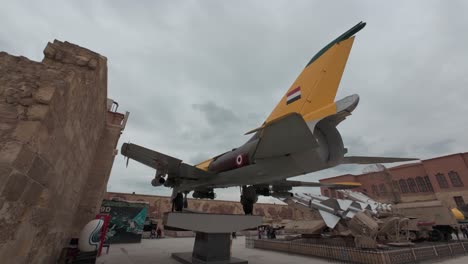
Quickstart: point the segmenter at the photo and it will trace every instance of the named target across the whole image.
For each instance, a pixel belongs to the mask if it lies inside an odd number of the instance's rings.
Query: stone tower
[[[10,263],[55,263],[61,250],[97,212],[105,192],[116,150],[117,142],[125,125],[128,115],[120,114],[108,107],[107,90],[107,59],[99,54],[73,44],[56,40],[46,46],[44,53],[45,57],[42,62],[35,62],[23,57],[15,57],[0,51],[0,259]]]

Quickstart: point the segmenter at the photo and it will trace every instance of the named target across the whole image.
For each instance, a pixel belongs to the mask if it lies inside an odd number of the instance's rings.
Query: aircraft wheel
[[[173,202],[175,211],[177,211],[179,212],[183,210],[184,206],[184,198],[182,193],[178,193],[174,199]]]
[[[244,199],[251,201],[254,203],[258,200],[258,196],[254,187],[253,186],[245,187],[245,185],[242,189],[242,195],[240,196],[244,197]]]
[[[441,241],[443,238],[443,234],[439,230],[435,229],[433,230],[432,231],[430,237],[431,237],[431,241],[438,242],[436,241]]]
[[[244,201],[242,202],[241,200],[242,207],[243,205],[243,210],[245,215],[252,215],[253,213],[253,209],[254,203],[250,201]]]
[[[250,187],[243,186],[242,191],[241,199],[241,203],[243,207],[244,213],[247,215],[252,215],[253,213],[253,207],[255,203],[258,199],[255,189],[253,186],[248,186]]]
[[[419,239],[418,234],[414,231],[410,231],[409,234],[409,240],[413,242],[418,240]]]

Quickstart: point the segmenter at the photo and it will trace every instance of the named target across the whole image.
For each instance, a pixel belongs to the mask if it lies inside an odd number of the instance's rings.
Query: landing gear
[[[188,197],[187,199],[188,192],[184,192],[183,203],[183,208],[188,208]]]
[[[258,198],[258,196],[254,187],[252,186],[246,187],[248,186],[242,186],[242,192],[240,201],[243,207],[244,213],[246,215],[252,215],[253,213],[253,205],[257,202]]]
[[[443,236],[442,232],[436,229],[432,230],[432,231],[430,235],[431,241],[436,242],[443,240],[444,236]]]
[[[186,192],[182,193],[178,192],[172,201],[172,212],[176,211],[179,212],[183,210],[183,208],[188,208],[188,200],[187,196],[189,192]]]
[[[179,212],[183,210],[184,206],[184,198],[182,193],[177,193],[176,197],[173,200],[173,211]]]
[[[418,233],[414,231],[409,231],[408,237],[411,242],[414,242],[418,240],[419,238]]]
[[[241,196],[241,203],[243,207],[244,214],[247,215],[252,215],[253,213],[253,207],[254,203],[248,200],[244,199]]]

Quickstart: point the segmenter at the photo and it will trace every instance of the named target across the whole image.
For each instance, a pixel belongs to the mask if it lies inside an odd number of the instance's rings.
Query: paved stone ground
[[[190,238],[180,238],[144,239],[141,244],[119,244],[111,245],[109,255],[104,255],[98,258],[97,264],[132,264],[175,263],[180,263],[171,258],[171,253],[176,252],[184,252],[191,251],[193,247],[194,237]],[[330,263],[323,260],[297,255],[290,255],[283,253],[254,249],[245,248],[245,237],[239,237],[233,241],[233,256],[243,259],[248,260],[250,264],[276,263],[281,264],[300,264],[309,262],[313,259],[315,263]]]
[[[179,263],[170,257],[171,253],[176,252],[184,252],[191,251],[193,247],[194,237],[190,238],[180,238],[144,239],[141,244],[112,244],[108,255],[104,255],[98,258],[97,264],[144,264],[165,263],[174,264]],[[248,260],[250,264],[267,264],[274,263],[280,264],[327,263],[332,263],[334,262],[316,258],[256,249],[251,249],[245,248],[245,241],[244,237],[238,237],[233,244],[233,256],[243,259]],[[450,264],[464,264],[468,263],[468,255],[461,257],[449,259],[439,263]]]

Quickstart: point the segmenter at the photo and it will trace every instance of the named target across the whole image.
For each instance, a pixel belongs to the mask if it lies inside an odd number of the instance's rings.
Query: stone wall
[[[161,219],[164,213],[171,211],[171,204],[170,197],[150,195],[107,192],[106,199],[118,198],[123,200],[132,201],[144,201],[149,203],[149,217],[157,219]],[[264,221],[272,220],[277,221],[285,219],[311,219],[310,213],[308,213],[298,210],[287,205],[277,204],[270,204],[256,203],[254,206],[254,215],[260,215],[264,217]],[[243,214],[242,206],[240,202],[216,200],[196,199],[189,199],[188,204],[188,208],[194,210],[212,213],[237,214]]]
[[[107,184],[110,176],[111,170],[115,157],[118,153],[116,148],[121,132],[124,115],[113,112],[108,112],[106,126],[100,139],[96,152],[92,166],[88,174],[85,187],[82,190],[80,202],[78,210],[75,215],[75,219],[73,227],[73,235],[78,235],[80,230],[89,222],[89,219],[93,218],[100,209],[102,201],[105,197]]]
[[[115,148],[121,129],[113,129],[106,125],[107,105],[107,59],[94,52],[66,42],[55,41],[48,44],[44,51],[45,59],[41,62],[34,62],[22,57],[16,57],[0,52],[0,259],[6,263],[54,263],[59,255],[61,248],[67,245],[71,236],[77,233],[84,221],[75,221],[75,216],[84,212],[83,207],[99,203],[109,175]],[[95,212],[87,211],[85,218],[92,217]],[[103,161],[94,159],[105,157]]]

